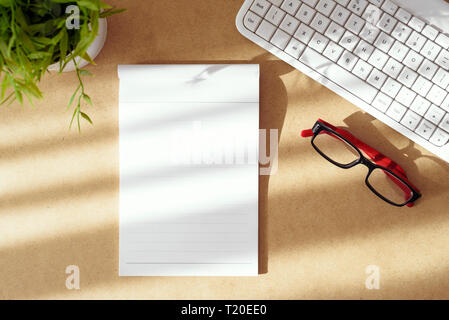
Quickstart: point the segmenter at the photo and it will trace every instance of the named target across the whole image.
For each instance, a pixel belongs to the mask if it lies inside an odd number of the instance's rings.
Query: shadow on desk
[[[382,134],[375,124],[376,118],[362,111],[358,111],[345,119],[344,121],[350,131],[363,141],[387,156],[404,168],[411,181],[417,185],[422,191],[424,196],[423,200],[427,200],[431,197],[438,197],[445,188],[434,188],[440,182],[433,180],[421,172],[417,162],[423,160],[430,161],[443,176],[449,175],[449,165],[443,160],[432,154],[423,154],[416,146],[414,142],[404,137],[408,142],[406,146],[402,147],[395,146],[393,142]],[[427,186],[432,187],[432,193],[426,193],[424,189]]]

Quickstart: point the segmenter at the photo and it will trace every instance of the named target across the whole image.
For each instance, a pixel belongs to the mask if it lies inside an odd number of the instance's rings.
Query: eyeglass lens
[[[329,132],[323,131],[316,136],[313,142],[316,147],[331,160],[339,164],[343,165],[347,165],[359,159],[360,155],[356,149],[351,145],[342,140],[337,136],[333,135]]]
[[[400,205],[406,202],[411,199],[413,195],[413,191],[405,184],[395,176],[390,173],[389,172],[379,168],[377,168],[372,171],[367,180],[369,184],[374,190],[385,198],[394,203]]]

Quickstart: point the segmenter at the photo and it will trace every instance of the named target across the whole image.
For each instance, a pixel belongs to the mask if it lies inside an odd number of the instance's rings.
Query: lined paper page
[[[258,275],[258,160],[259,110],[259,69],[257,65],[157,65],[153,66],[119,66],[120,90],[119,124],[120,128],[120,262],[119,275],[124,276],[204,276]]]

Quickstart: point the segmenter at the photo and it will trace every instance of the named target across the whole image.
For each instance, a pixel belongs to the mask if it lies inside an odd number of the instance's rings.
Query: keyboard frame
[[[244,26],[244,19],[254,0],[245,0],[236,18],[236,26],[239,32],[244,36],[282,60],[305,74],[355,105],[389,126],[406,137],[428,150],[447,162],[449,162],[449,143],[442,147],[437,147],[417,134],[364,101],[330,79],[319,73],[265,40]]]

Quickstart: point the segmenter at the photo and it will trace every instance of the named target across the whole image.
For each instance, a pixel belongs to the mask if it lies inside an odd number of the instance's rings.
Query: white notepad
[[[119,116],[120,138],[120,276],[245,276],[258,274],[258,202],[259,86],[259,65],[122,65],[118,67],[120,81]]]

